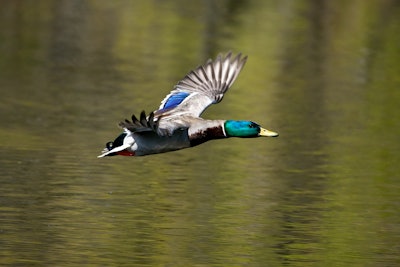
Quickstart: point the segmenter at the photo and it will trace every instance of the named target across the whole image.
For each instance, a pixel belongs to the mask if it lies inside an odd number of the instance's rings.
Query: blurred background
[[[0,6],[0,183],[0,265],[8,266],[400,266],[400,141],[400,4],[397,0],[343,1],[304,0],[194,1],[20,0],[2,0]],[[212,141],[191,149],[144,157],[113,157],[97,159],[106,142],[114,139],[121,132],[116,123],[143,110],[154,111],[163,98],[188,71],[221,53],[229,52],[248,54],[249,59],[238,79],[220,104],[210,107],[202,116],[211,119],[250,119],[280,134],[279,138],[234,139]]]

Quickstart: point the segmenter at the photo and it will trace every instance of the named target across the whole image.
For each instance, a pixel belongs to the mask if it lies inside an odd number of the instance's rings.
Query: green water
[[[0,9],[0,168],[0,266],[400,266],[400,141],[400,5],[395,1],[209,1],[64,1],[23,1],[3,0]],[[125,157],[96,158],[105,144],[119,134],[118,122],[134,113],[154,110],[176,82],[190,70],[218,53],[230,51],[246,53],[249,59],[238,79],[220,104],[210,107],[203,116],[210,119],[250,119],[280,134],[279,138],[235,139],[213,141],[191,149],[139,158]]]

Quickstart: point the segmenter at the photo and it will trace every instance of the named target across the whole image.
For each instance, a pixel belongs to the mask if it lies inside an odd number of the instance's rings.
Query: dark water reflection
[[[400,211],[399,152],[399,50],[400,6],[394,1],[256,1],[194,2],[190,5],[182,1],[153,2],[145,1],[3,1],[0,13],[0,85],[2,89],[0,143],[1,186],[0,191],[0,260],[2,266],[319,266],[399,266]],[[220,51],[243,51],[250,58],[237,82],[221,104],[207,110],[205,117],[251,119],[281,134],[278,139],[236,139],[211,142],[189,150],[140,158],[96,158],[104,143],[118,133],[117,122],[143,109],[152,110],[179,79],[191,68]]]

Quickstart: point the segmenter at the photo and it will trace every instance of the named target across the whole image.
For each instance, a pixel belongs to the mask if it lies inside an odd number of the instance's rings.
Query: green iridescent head
[[[275,137],[279,134],[265,129],[261,127],[258,124],[251,121],[240,121],[228,120],[224,123],[224,127],[225,131],[227,137],[258,137],[260,136]]]

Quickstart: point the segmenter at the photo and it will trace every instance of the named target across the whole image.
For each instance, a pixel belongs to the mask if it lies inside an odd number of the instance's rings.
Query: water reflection
[[[220,265],[283,266],[326,265],[395,266],[398,261],[399,218],[398,145],[400,95],[398,89],[399,55],[398,51],[399,6],[393,1],[346,2],[278,1],[239,1],[188,5],[182,1],[160,2],[56,1],[25,2],[3,1],[0,17],[1,40],[0,83],[2,90],[0,138],[1,142],[0,165],[2,169],[0,195],[0,255],[3,266],[149,265],[205,266]],[[214,141],[192,149],[142,158],[117,158],[98,160],[96,156],[107,137],[119,133],[116,122],[142,110],[151,111],[179,79],[191,68],[218,52],[228,50],[241,51],[249,55],[249,60],[237,82],[222,103],[206,111],[207,118],[251,119],[281,133],[280,138],[271,140],[254,140],[238,139]]]

